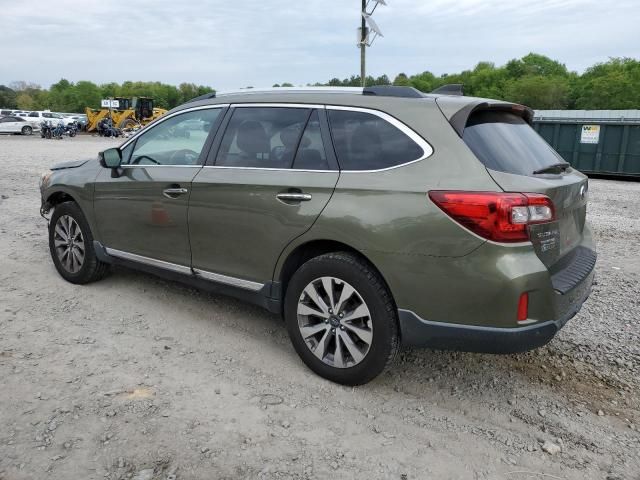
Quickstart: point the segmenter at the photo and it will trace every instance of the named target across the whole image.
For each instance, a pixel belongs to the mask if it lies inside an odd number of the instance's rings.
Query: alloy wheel
[[[79,225],[74,218],[69,215],[64,215],[59,217],[54,228],[54,243],[56,254],[61,265],[70,273],[76,273],[83,267],[85,256],[85,248],[84,237]]]
[[[310,351],[325,364],[338,368],[352,367],[363,361],[370,349],[373,338],[373,326],[369,308],[357,290],[345,281],[334,277],[321,277],[309,283],[304,289],[298,301],[297,316],[300,333]]]

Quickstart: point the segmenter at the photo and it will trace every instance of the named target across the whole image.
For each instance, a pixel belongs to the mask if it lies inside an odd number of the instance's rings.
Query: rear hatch
[[[547,196],[552,200],[555,210],[555,221],[529,226],[529,235],[538,256],[550,271],[556,289],[562,292],[569,290],[590,273],[595,262],[595,252],[581,246],[585,232],[585,225],[588,183],[587,177],[567,164],[530,126],[531,111],[518,105],[500,104],[493,106],[485,104],[479,108],[467,110],[465,127],[460,133],[465,143],[485,166],[496,183],[506,192],[539,193]]]

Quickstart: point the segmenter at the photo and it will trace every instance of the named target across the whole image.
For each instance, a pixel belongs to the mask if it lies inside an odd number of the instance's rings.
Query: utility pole
[[[360,74],[361,80],[361,85],[364,89],[366,85],[366,48],[372,45],[373,41],[379,36],[383,36],[375,22],[371,17],[373,13],[378,5],[386,5],[386,0],[361,0],[361,25],[358,31],[358,46],[360,49],[360,56],[361,70]],[[371,2],[374,6],[367,12],[367,8]],[[369,38],[370,31],[373,31],[373,37]]]
[[[366,54],[367,28],[365,19],[364,15],[361,15],[361,34],[360,45],[361,53],[360,51],[361,74],[361,85],[364,89],[366,81]],[[362,7],[361,12],[366,12],[366,0],[362,0]]]

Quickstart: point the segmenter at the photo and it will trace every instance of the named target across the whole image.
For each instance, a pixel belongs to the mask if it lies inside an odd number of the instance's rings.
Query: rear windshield
[[[535,171],[564,161],[530,126],[523,118],[509,112],[493,111],[483,111],[472,114],[463,133],[463,139],[479,160],[489,169],[513,174],[530,175]]]

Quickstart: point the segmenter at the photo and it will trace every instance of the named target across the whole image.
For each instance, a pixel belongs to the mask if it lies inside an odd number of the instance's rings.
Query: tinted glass
[[[32,112],[27,115],[30,117],[39,117],[39,116],[38,112]]]
[[[0,123],[6,123],[16,121],[11,117],[4,117],[0,118]]]
[[[300,138],[310,113],[309,109],[299,108],[251,107],[236,108],[225,132],[215,163],[218,166],[252,167],[263,168],[291,168]]]
[[[341,169],[346,170],[374,170],[386,168],[417,160],[424,155],[423,149],[405,134],[397,128],[378,116],[372,114],[361,112],[334,110],[328,110],[332,135],[336,152]]]
[[[474,113],[469,120],[463,134],[463,139],[479,160],[489,169],[513,174],[530,175],[535,171],[556,163],[565,162],[537,133],[522,117],[507,112],[489,111]]]
[[[293,166],[294,169],[313,170],[330,170],[326,156],[324,146],[322,139],[319,116],[318,112],[314,110],[308,122],[299,144]]]
[[[193,111],[177,115],[164,121],[143,134],[137,139],[128,163],[138,165],[193,165],[197,164],[206,139],[221,111],[220,108]]]

